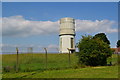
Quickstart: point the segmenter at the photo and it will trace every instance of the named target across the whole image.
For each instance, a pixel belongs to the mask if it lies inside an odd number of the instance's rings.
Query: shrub
[[[94,38],[94,40],[92,36],[82,36],[82,38],[79,42],[78,45],[79,53],[77,53],[77,54],[79,58],[79,63],[84,65],[91,66],[96,66],[101,65],[99,66],[107,65],[107,58],[111,56],[112,54],[112,52],[110,48],[109,44],[106,43],[102,40],[98,38]]]
[[[95,38],[93,39],[98,38],[104,41],[105,43],[110,44],[110,42],[107,37],[105,33],[100,33],[96,34],[93,38]]]
[[[117,43],[117,47],[120,47],[120,40],[118,40]]]

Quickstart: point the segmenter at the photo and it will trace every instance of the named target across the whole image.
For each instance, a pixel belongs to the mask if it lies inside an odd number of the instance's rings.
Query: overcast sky
[[[118,28],[117,24],[118,14],[118,7],[117,2],[105,2],[107,3],[99,2],[74,2],[65,2],[61,3],[59,2],[49,2],[45,3],[41,2],[34,3],[36,2],[20,2],[16,3],[14,2],[9,3],[5,2],[2,6],[3,12],[2,10],[3,16],[2,18],[3,22],[3,27],[2,31],[3,37],[3,46],[22,46],[34,46],[44,47],[57,48],[59,44],[59,19],[65,17],[70,17],[75,19],[76,21],[76,44],[80,39],[82,34],[83,35],[94,35],[100,32],[102,32],[106,33],[107,36],[111,43],[111,47],[115,47],[118,39]]]

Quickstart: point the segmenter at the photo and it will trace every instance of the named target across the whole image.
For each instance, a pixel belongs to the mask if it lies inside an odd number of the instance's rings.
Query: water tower
[[[69,49],[68,51],[69,48],[72,52],[75,51],[75,20],[73,18],[69,18],[68,17],[64,18],[61,18],[60,21],[60,28],[59,41],[59,52],[62,53],[69,53]]]

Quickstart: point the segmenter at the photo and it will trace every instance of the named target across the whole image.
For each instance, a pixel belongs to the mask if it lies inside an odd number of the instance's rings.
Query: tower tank
[[[69,53],[68,48],[71,49],[75,49],[75,19],[66,17],[67,18],[61,18],[60,21],[60,32],[59,37],[60,35],[59,40],[59,52],[62,53],[68,53],[68,51]]]
[[[69,35],[75,35],[75,20],[72,18],[61,18],[60,21],[60,35],[69,34],[67,35],[71,34]]]

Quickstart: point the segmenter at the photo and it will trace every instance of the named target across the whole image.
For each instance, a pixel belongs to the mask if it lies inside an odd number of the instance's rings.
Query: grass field
[[[46,69],[46,59],[45,54],[20,54],[19,57],[19,66],[20,70],[18,71],[23,72],[28,72],[33,71],[42,70]],[[76,54],[71,54],[70,63],[71,61],[71,66],[69,66],[69,61],[68,54],[48,54],[47,61],[47,69],[51,70],[54,69],[65,69],[69,67],[73,67],[76,66],[77,62],[78,61],[76,56],[74,55]],[[16,62],[16,55],[14,54],[5,54],[1,57],[3,58],[2,62],[3,60],[3,67],[9,67],[12,69],[9,71],[13,72],[15,68]]]
[[[3,78],[118,78],[118,71],[117,60],[117,56],[116,54],[112,55],[112,63],[117,65],[114,66],[103,66],[93,67],[89,67],[81,68],[77,66],[77,64],[78,58],[74,55],[76,54],[71,54],[71,66],[69,66],[68,59],[68,54],[48,54],[48,63],[47,68],[46,70],[45,59],[45,55],[43,54],[21,54],[20,53],[19,58],[20,69],[18,73],[15,73],[14,70],[10,69],[12,70],[9,72],[3,72]],[[16,62],[16,55],[14,54],[4,54],[3,57],[3,67],[8,66],[14,66]],[[108,64],[111,60],[111,59],[110,57],[108,60]]]
[[[72,69],[58,70],[49,70],[41,72],[37,71],[31,72],[25,72],[15,73],[11,73],[3,74],[3,78],[118,78],[118,67],[116,66],[100,66],[98,67],[90,67],[78,69]]]

